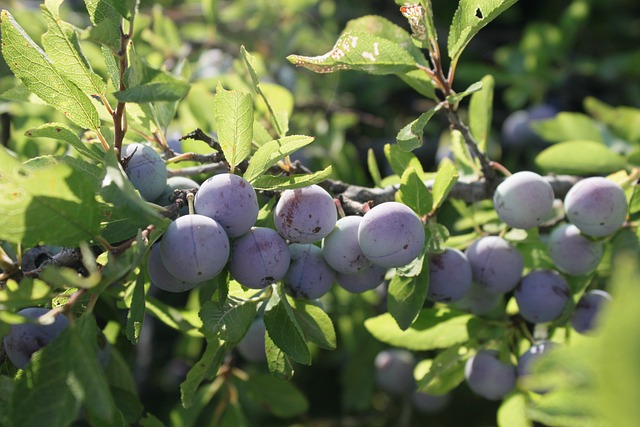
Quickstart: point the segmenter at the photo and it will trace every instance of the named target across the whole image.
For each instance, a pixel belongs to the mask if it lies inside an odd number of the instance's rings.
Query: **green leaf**
[[[423,70],[412,70],[407,72],[397,74],[397,76],[418,93],[430,99],[437,100],[437,97],[435,93],[435,86],[433,82]]]
[[[18,24],[7,10],[2,10],[0,17],[0,26],[2,34],[2,52],[4,59],[14,74],[35,94],[57,110],[61,112],[81,128],[97,130],[100,126],[100,121],[98,113],[91,100],[74,84],[57,69],[43,51],[27,34],[22,27]]]
[[[472,94],[469,105],[469,126],[472,134],[476,140],[481,151],[486,153],[488,148],[488,139],[491,128],[493,105],[493,101],[495,82],[494,78],[490,75],[486,75],[481,80],[482,90]]]
[[[230,344],[237,343],[243,338],[256,315],[258,302],[257,300],[239,300],[229,297],[221,308],[219,304],[210,301],[205,303],[202,307],[199,314],[203,324],[202,330],[204,335],[210,339],[214,337],[221,339]]]
[[[100,22],[96,23],[91,15],[90,16],[94,25],[86,30],[87,39],[100,45],[105,49],[112,53],[120,50],[121,37],[120,32],[120,27],[121,19],[113,9],[109,9],[109,14],[102,17]],[[108,65],[109,61],[107,58],[104,62]],[[120,84],[113,86],[119,88]],[[113,82],[119,81],[119,77],[118,80],[113,80]]]
[[[640,109],[636,108],[623,106],[617,107],[612,107],[592,97],[587,97],[584,102],[584,107],[586,111],[596,119],[610,127],[613,132],[618,136],[632,143],[640,143]]]
[[[153,81],[129,88],[122,91],[115,92],[114,95],[120,102],[132,102],[137,103],[166,101],[177,101],[183,98],[189,90],[189,83],[181,80],[159,70]]]
[[[434,182],[432,189],[433,201],[433,209],[438,209],[446,199],[446,198],[451,190],[455,185],[459,177],[458,172],[453,164],[449,159],[445,159],[440,163]]]
[[[44,48],[55,67],[64,70],[64,75],[87,95],[103,95],[106,91],[106,83],[92,69],[80,46],[77,32],[73,26],[60,18],[58,9],[63,0],[46,0],[41,9],[49,30],[41,37]]]
[[[383,17],[376,15],[369,15],[358,18],[349,21],[346,26],[344,32],[364,33],[379,37],[388,40],[397,44],[407,51],[414,59],[416,63],[429,67],[429,63],[422,52],[422,50],[415,45],[411,36],[406,30]]]
[[[135,6],[136,2],[132,0],[85,0],[86,7],[92,22],[97,24],[108,18],[114,17],[115,12],[124,18],[129,19]]]
[[[279,191],[287,189],[292,189],[305,187],[313,184],[317,184],[324,181],[330,177],[332,173],[332,167],[329,166],[324,169],[310,174],[285,176],[263,175],[256,178],[252,184],[256,190]]]
[[[388,287],[387,307],[388,311],[396,321],[400,329],[404,331],[410,327],[419,315],[425,301],[427,294],[429,282],[429,277],[428,260],[424,255],[421,259],[422,265],[421,273],[417,276],[413,277],[407,277],[396,274],[391,280]]]
[[[267,98],[260,83],[255,67],[255,58],[247,52],[244,46],[241,46],[241,54],[244,60],[250,75],[255,92],[259,94],[264,103],[277,134],[281,138],[285,136],[288,130],[288,117],[290,114],[293,104],[293,100],[291,94],[283,88],[287,93],[290,100],[290,105],[288,105],[283,109],[274,110],[272,104]],[[280,97],[282,97],[282,93],[279,93]],[[278,99],[278,103],[283,102]],[[273,87],[276,85],[272,85],[269,87]]]
[[[101,50],[102,54],[105,64],[106,70],[108,75],[111,80],[111,84],[116,88],[120,88],[120,73],[119,64],[118,60],[114,54],[114,52],[105,46],[101,46]]]
[[[127,420],[131,420],[135,421],[140,414],[141,410],[141,405],[137,395],[137,388],[129,364],[114,345],[109,347],[109,362],[105,368],[105,374],[113,395],[116,405],[121,411]],[[120,401],[124,397],[126,401]]]
[[[511,6],[518,0],[460,0],[458,7],[454,15],[449,32],[448,41],[448,53],[450,58],[454,61],[458,59],[469,42],[481,29]]]
[[[401,74],[416,68],[416,59],[406,50],[397,43],[367,33],[346,31],[340,36],[332,50],[322,56],[308,57],[297,55],[291,55],[286,58],[297,66],[301,66],[317,73],[330,73],[342,70],[355,70],[364,71],[371,74]]]
[[[407,168],[413,167],[419,176],[423,176],[424,172],[422,166],[418,158],[413,153],[404,151],[397,145],[385,144],[384,149],[385,156],[390,164],[391,168],[396,175],[402,176]]]
[[[447,100],[449,103],[454,105],[459,103],[460,101],[468,96],[478,92],[482,90],[482,82],[480,81],[474,83],[468,87],[465,91],[447,96]]]
[[[194,397],[198,388],[203,381],[213,379],[216,375],[226,352],[226,346],[219,340],[207,341],[206,349],[199,361],[189,370],[184,381],[180,385],[181,399],[183,407],[188,408],[194,403]]]
[[[420,391],[428,394],[441,395],[449,392],[454,389],[464,381],[464,372],[466,360],[470,355],[461,345],[456,345],[438,354],[432,361],[428,371],[423,377],[418,380],[417,387]]]
[[[294,370],[289,356],[279,347],[275,344],[267,332],[265,336],[265,349],[269,371],[277,378],[288,380],[294,375]]]
[[[86,157],[98,162],[103,162],[103,155],[101,151],[97,146],[83,143],[75,131],[65,124],[59,123],[46,123],[35,128],[27,130],[24,135],[33,138],[50,138],[63,141],[67,143],[77,150],[78,152]]]
[[[215,115],[218,135],[218,139],[226,158],[230,165],[232,173],[237,165],[249,156],[250,152],[253,132],[253,103],[250,95],[237,91],[226,91],[219,83],[216,89],[215,104]]]
[[[147,294],[146,299],[146,308],[148,313],[152,314],[166,325],[184,334],[189,336],[201,338],[202,336],[199,330],[202,325],[196,310],[183,309],[179,309],[159,301]]]
[[[270,338],[278,347],[294,360],[303,364],[310,364],[311,360],[311,356],[305,340],[304,333],[294,314],[293,310],[280,286],[278,292],[273,294],[266,308],[264,315],[264,320],[267,331]]]
[[[427,214],[432,210],[433,204],[433,198],[431,193],[418,175],[413,167],[408,167],[404,172],[402,176],[399,188],[395,195],[396,201],[405,204],[418,214],[421,217]]]
[[[42,242],[67,246],[77,246],[79,242],[92,240],[98,233],[100,217],[99,205],[95,198],[96,188],[91,175],[85,172],[99,173],[95,166],[66,156],[58,157],[44,157],[21,165],[3,146],[0,150],[0,205],[0,238],[30,247]]]
[[[301,300],[293,300],[293,313],[304,335],[306,340],[322,348],[330,350],[336,349],[336,336],[332,321],[328,315],[319,307],[313,303]]]
[[[467,330],[467,324],[472,316],[469,314],[447,308],[426,308],[421,310],[415,322],[406,330],[401,330],[390,314],[386,313],[366,320],[364,325],[372,335],[379,340],[390,345],[411,350],[429,350],[450,347],[454,345],[466,342],[469,338]]]
[[[304,414],[308,409],[309,405],[305,396],[296,387],[292,382],[282,380],[269,375],[258,374],[251,375],[247,381],[238,381],[237,383],[241,391],[245,393],[250,400],[261,408],[265,409],[270,413],[281,418],[289,418],[298,416]]]
[[[617,171],[626,167],[626,162],[624,158],[608,149],[605,145],[593,141],[577,140],[558,143],[542,151],[535,159],[535,163],[539,167],[546,173],[588,175],[606,175]]]
[[[423,113],[415,120],[408,124],[400,130],[396,138],[400,148],[405,151],[411,151],[422,146],[423,141],[422,139],[424,131],[424,128],[428,122],[440,108],[440,104],[438,104],[427,111]]]
[[[280,160],[312,142],[315,138],[302,135],[292,135],[275,140],[270,141],[261,146],[253,155],[246,171],[243,176],[247,181],[252,182],[274,165]]]
[[[370,147],[367,152],[367,164],[369,172],[376,187],[380,186],[382,180],[380,170],[377,163],[374,150]]]
[[[498,409],[497,416],[498,427],[533,427],[533,424],[527,415],[527,400],[525,394],[521,393],[515,393],[506,397]]]
[[[135,284],[131,285],[127,288],[127,293],[125,299],[129,308],[127,315],[126,333],[127,337],[132,344],[137,344],[138,342],[143,323],[145,312],[145,278],[143,274],[139,274],[136,279]]]
[[[559,142],[575,140],[583,140],[600,142],[604,142],[603,136],[596,122],[588,116],[580,113],[560,112],[554,118],[534,121],[530,122],[530,127],[541,137],[547,141],[552,142]]]

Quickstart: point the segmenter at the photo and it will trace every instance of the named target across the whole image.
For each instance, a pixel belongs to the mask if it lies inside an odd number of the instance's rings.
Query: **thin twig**
[[[491,165],[491,161],[487,155],[483,152],[480,149],[468,126],[463,122],[457,112],[445,105],[444,109],[447,115],[448,120],[452,128],[459,131],[468,147],[472,150],[473,154],[477,157],[480,162],[482,172],[489,190],[491,193],[495,189],[497,178],[496,170]]]

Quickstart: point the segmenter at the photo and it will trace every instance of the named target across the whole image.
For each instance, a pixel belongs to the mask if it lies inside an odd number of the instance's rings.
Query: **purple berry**
[[[234,279],[244,286],[255,289],[261,289],[283,278],[288,270],[290,262],[290,253],[287,243],[275,230],[261,227],[254,227],[249,232],[235,240],[232,245],[229,266],[229,270]]]
[[[358,241],[361,249],[365,256],[374,264],[389,268],[394,267],[400,267],[408,264],[416,258],[422,252],[425,241],[425,234],[424,227],[419,217],[406,205],[396,202],[386,202],[375,206],[365,214],[359,226],[358,233]]]
[[[626,218],[628,206],[624,192],[620,186],[607,178],[599,177],[590,177],[580,181],[571,188],[567,194],[564,201],[565,209],[568,219],[585,234],[594,237],[604,237],[612,234],[622,226]]]
[[[222,226],[229,237],[237,237],[246,233],[254,226],[258,216],[259,207],[256,193],[250,183],[243,178],[232,174],[226,173],[213,176],[203,182],[195,196],[194,205],[196,213],[215,219]]]
[[[330,234],[337,222],[337,211],[332,196],[325,190],[317,185],[312,185],[307,187],[283,191],[274,210],[275,229],[286,239],[294,243],[313,243],[319,241]]]
[[[521,282],[515,289],[514,296],[519,308],[520,313],[525,320],[534,323],[543,323],[552,321],[558,318],[564,309],[571,296],[571,292],[567,281],[557,272],[550,270],[537,270],[531,272],[524,276]]]
[[[525,229],[536,227],[542,223],[553,209],[554,194],[552,186],[538,174],[524,170],[508,177],[496,188],[494,195],[494,207],[500,219],[511,227]]]
[[[431,255],[429,259],[429,285],[427,298],[432,301],[443,302],[454,302],[463,298],[471,288],[472,278],[472,272],[470,264],[465,254],[458,250],[451,248],[447,248],[443,253]]]
[[[518,250],[501,237],[495,236],[486,236],[477,240],[470,245],[465,252],[471,266],[475,282],[487,291],[495,293],[505,293],[513,290],[521,278],[524,266],[524,262],[522,257]]]

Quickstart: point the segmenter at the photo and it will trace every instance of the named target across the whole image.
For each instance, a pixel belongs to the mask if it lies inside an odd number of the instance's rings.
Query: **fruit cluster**
[[[337,220],[337,210],[332,195],[317,185],[283,191],[273,211],[274,229],[255,226],[259,209],[256,192],[246,180],[234,174],[219,174],[208,179],[199,187],[194,200],[195,213],[178,217],[167,229],[160,244],[152,246],[146,267],[152,283],[164,290],[174,292],[186,291],[216,276],[226,266],[234,279],[245,287],[259,290],[282,279],[293,297],[316,299],[327,293],[335,281],[351,292],[361,292],[372,289],[382,283],[388,268],[404,266],[420,255],[425,243],[424,227],[419,217],[405,205],[395,202],[383,203],[369,210],[363,217],[349,216]]]

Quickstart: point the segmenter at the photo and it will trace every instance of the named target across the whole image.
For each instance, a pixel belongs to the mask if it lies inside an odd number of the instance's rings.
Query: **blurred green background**
[[[138,54],[155,66],[161,66],[192,81],[192,87],[165,134],[170,142],[198,127],[213,133],[213,91],[219,81],[226,87],[249,90],[247,73],[238,58],[241,44],[258,58],[262,81],[272,83],[277,102],[291,103],[290,134],[313,135],[317,140],[295,157],[315,171],[333,164],[336,179],[360,185],[372,185],[366,165],[366,152],[372,148],[384,175],[390,173],[382,152],[382,145],[395,142],[396,132],[432,105],[395,77],[367,75],[351,72],[324,75],[293,67],[286,59],[289,54],[319,55],[329,51],[348,20],[371,14],[381,15],[407,29],[407,24],[394,1],[318,0],[216,0],[158,1],[142,0],[135,26],[134,45]],[[514,170],[530,168],[533,155],[546,146],[541,140],[524,147],[509,143],[503,124],[515,112],[544,104],[556,111],[583,111],[584,98],[590,95],[614,106],[640,106],[640,3],[636,0],[520,1],[476,36],[460,59],[455,87],[458,92],[490,73],[496,81],[490,153]],[[376,390],[372,380],[374,356],[383,347],[364,330],[363,321],[383,310],[379,295],[372,293],[363,297],[336,292],[329,307],[338,333],[338,351],[317,350],[312,367],[300,367],[294,380],[310,401],[307,418],[296,422],[316,426],[392,426],[410,416],[410,425],[451,426],[494,426],[498,404],[473,395],[464,384],[454,392],[449,407],[437,415],[409,414],[408,404]],[[200,351],[200,341],[182,336],[152,318],[146,319],[142,342],[134,349],[125,341],[119,346],[134,367],[144,406],[162,420],[180,403],[178,386]],[[63,152],[65,148],[55,142],[30,139],[23,132],[44,122],[63,119],[47,106],[22,102],[6,64],[0,61],[0,142],[25,157]],[[36,41],[46,29],[36,1],[1,0],[0,8],[7,8]],[[416,151],[427,171],[436,170],[438,146],[446,143],[448,124],[440,117],[427,125],[424,146]],[[434,15],[443,47],[457,2],[434,1]],[[89,25],[82,0],[64,1],[61,16],[82,29]],[[99,47],[90,40],[94,36],[86,31],[82,47],[98,73],[107,74]],[[264,418],[257,407],[254,415],[261,425],[290,425],[289,421]],[[160,294],[156,296],[177,307],[190,304],[179,297]],[[267,368],[248,366],[235,355],[239,366],[250,371]]]

